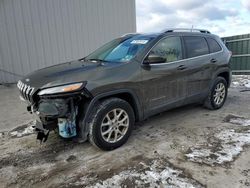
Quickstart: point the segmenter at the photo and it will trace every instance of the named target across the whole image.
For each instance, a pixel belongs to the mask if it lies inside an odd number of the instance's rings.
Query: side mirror
[[[149,64],[162,63],[166,62],[166,58],[164,58],[160,56],[153,54],[149,54],[145,59],[143,63],[149,65]]]

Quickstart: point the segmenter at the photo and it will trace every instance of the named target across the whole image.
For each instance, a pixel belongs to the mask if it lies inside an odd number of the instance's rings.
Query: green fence
[[[250,34],[246,34],[244,35],[240,35],[222,38],[226,45],[229,50],[232,51],[231,66],[234,74],[235,73],[237,74],[248,73],[249,75],[250,71]]]

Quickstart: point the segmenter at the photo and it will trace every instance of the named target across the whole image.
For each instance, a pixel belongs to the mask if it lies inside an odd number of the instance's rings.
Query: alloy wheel
[[[120,108],[115,108],[107,113],[104,117],[102,121],[101,128],[101,133],[102,137],[106,142],[111,143],[115,143],[122,139],[127,132],[128,131],[129,123],[129,117],[126,111]]]
[[[220,105],[224,100],[226,93],[226,88],[224,84],[220,82],[220,83],[217,84],[215,88],[215,91],[213,96],[214,102],[216,105]]]

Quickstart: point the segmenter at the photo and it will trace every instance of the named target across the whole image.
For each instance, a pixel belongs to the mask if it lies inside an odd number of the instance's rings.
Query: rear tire
[[[227,97],[228,87],[228,85],[226,81],[223,77],[217,77],[215,80],[211,89],[209,92],[209,94],[204,103],[204,106],[209,109],[214,110],[221,108],[224,104]]]
[[[134,125],[135,119],[134,112],[132,108],[129,103],[121,99],[117,98],[111,98],[100,102],[93,111],[89,123],[90,130],[89,133],[89,139],[90,143],[99,148],[103,150],[112,150],[117,148],[123,145],[128,139],[132,131]]]

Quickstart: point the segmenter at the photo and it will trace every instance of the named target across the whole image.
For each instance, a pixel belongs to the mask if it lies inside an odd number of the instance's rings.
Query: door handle
[[[183,70],[187,68],[185,65],[181,65],[177,67],[177,70]]]
[[[214,58],[213,58],[209,61],[212,63],[216,63],[218,61]]]

